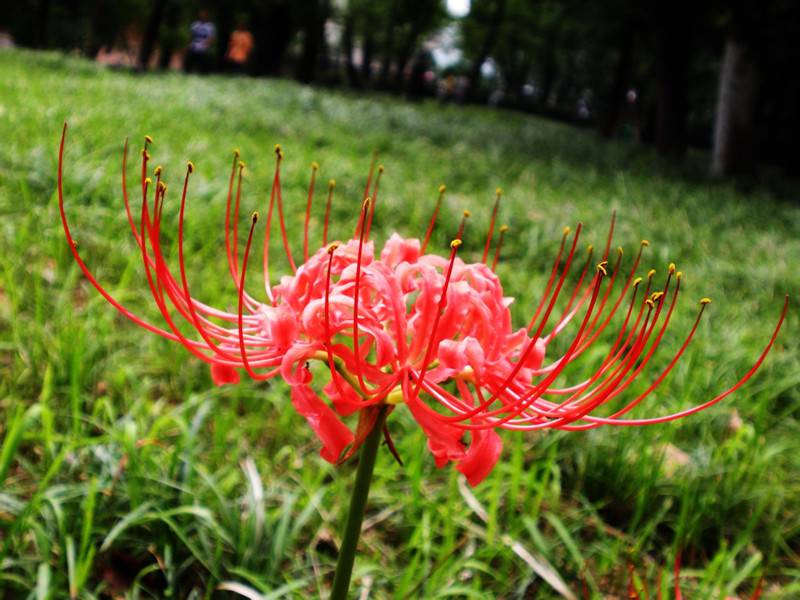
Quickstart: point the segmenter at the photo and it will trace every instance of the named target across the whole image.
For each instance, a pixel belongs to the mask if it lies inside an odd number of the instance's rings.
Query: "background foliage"
[[[563,226],[584,221],[588,241],[601,243],[612,209],[619,211],[617,242],[626,248],[626,266],[643,235],[651,241],[643,269],[676,261],[684,273],[686,294],[668,341],[676,348],[693,319],[696,299],[706,294],[717,300],[681,366],[640,413],[661,413],[701,401],[736,380],[761,350],[777,317],[784,293],[800,290],[800,214],[796,188],[777,179],[744,189],[702,177],[704,156],[693,154],[680,170],[627,143],[600,141],[593,134],[521,114],[470,107],[407,104],[384,95],[357,96],[313,89],[285,81],[120,74],[59,55],[6,51],[0,57],[0,346],[0,596],[33,598],[94,597],[111,592],[129,597],[209,597],[223,581],[247,586],[271,597],[326,595],[353,464],[336,469],[319,460],[312,432],[291,408],[282,384],[213,388],[206,368],[183,350],[140,330],[116,314],[81,277],[64,243],[55,198],[56,148],[63,120],[70,122],[65,171],[66,200],[82,255],[114,294],[155,320],[136,248],[129,236],[119,191],[122,142],[128,135],[135,149],[145,133],[156,138],[152,153],[175,188],[189,157],[196,165],[187,224],[189,271],[196,295],[231,309],[236,303],[220,251],[227,175],[234,146],[248,163],[244,211],[264,206],[272,165],[272,143],[281,142],[287,155],[284,176],[293,235],[298,235],[310,162],[317,159],[323,176],[338,179],[334,232],[346,236],[352,229],[370,155],[378,150],[386,167],[375,226],[379,240],[393,231],[421,235],[441,181],[449,187],[434,247],[445,248],[463,207],[474,210],[464,245],[466,256],[480,257],[495,185],[506,189],[501,218],[512,226],[499,273],[521,323],[543,287]],[[793,308],[774,352],[747,388],[712,410],[674,424],[644,429],[605,429],[586,434],[502,435],[506,447],[497,470],[468,498],[452,469],[436,471],[419,429],[401,407],[389,423],[405,467],[381,452],[354,584],[376,597],[550,598],[556,595],[514,548],[558,572],[577,591],[582,577],[593,592],[624,593],[630,561],[647,582],[682,549],[685,590],[691,598],[746,594],[764,573],[768,598],[793,598],[799,594],[800,511],[797,311]],[[167,201],[165,223],[176,223],[177,203]],[[311,230],[319,234],[319,212]]]

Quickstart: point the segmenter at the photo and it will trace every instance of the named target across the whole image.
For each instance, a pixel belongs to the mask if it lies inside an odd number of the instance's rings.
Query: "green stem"
[[[366,438],[361,450],[355,483],[352,491],[345,529],[339,553],[330,600],[346,600],[348,593],[358,541],[360,536],[361,529],[381,435],[388,407],[384,405],[380,409],[373,428]]]

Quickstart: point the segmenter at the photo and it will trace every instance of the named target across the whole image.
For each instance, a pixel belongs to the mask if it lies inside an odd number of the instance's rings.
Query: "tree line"
[[[215,57],[221,69],[229,36],[238,23],[245,23],[256,41],[247,69],[252,75],[289,76],[305,82],[402,93],[414,98],[429,95],[460,102],[487,103],[537,113],[596,127],[604,137],[623,136],[655,147],[659,153],[679,161],[691,145],[711,149],[711,171],[718,176],[754,172],[759,165],[775,165],[789,175],[800,176],[800,160],[794,146],[800,135],[800,79],[795,72],[800,61],[800,3],[795,0],[765,0],[756,4],[745,0],[607,0],[601,3],[576,0],[471,0],[469,13],[459,18],[448,13],[445,0],[215,0],[204,3],[186,0],[19,0],[14,11],[4,10],[0,28],[9,30],[18,44],[42,48],[63,47],[95,56],[101,47],[126,46],[135,32],[139,67],[167,66],[172,55],[186,47],[188,26],[201,6],[207,9],[217,29]],[[442,65],[433,51],[446,44],[455,58]]]

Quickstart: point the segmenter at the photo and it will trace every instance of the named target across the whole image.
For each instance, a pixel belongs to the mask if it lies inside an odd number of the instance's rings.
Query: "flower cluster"
[[[495,225],[501,194],[498,190],[481,262],[468,263],[458,258],[467,212],[445,256],[426,252],[439,213],[444,185],[423,240],[393,234],[378,252],[370,234],[383,168],[370,169],[353,237],[328,244],[329,214],[336,182],[329,181],[321,247],[310,252],[309,232],[318,166],[314,163],[306,203],[302,264],[296,263],[285,223],[280,174],[283,152],[276,146],[276,167],[268,202],[263,249],[263,291],[253,296],[245,286],[259,216],[253,212],[244,244],[239,230],[243,164],[235,152],[228,188],[224,229],[228,270],[237,290],[237,312],[213,308],[192,296],[184,265],[184,216],[192,163],[188,164],[182,187],[177,238],[178,269],[169,266],[161,244],[162,207],[168,190],[158,166],[148,178],[151,138],[146,138],[141,161],[141,208],[137,219],[130,204],[123,158],[123,198],[133,238],[141,254],[147,283],[167,328],[156,326],[127,310],[100,285],[81,259],[68,226],[61,186],[66,125],[59,152],[58,191],[62,222],[71,251],[90,283],[125,316],[154,333],[178,342],[210,366],[215,384],[238,383],[241,371],[256,381],[281,376],[291,387],[291,402],[320,438],[322,458],[335,463],[351,455],[375,424],[378,413],[404,404],[422,428],[438,467],[452,461],[474,486],[494,468],[503,447],[496,430],[587,429],[603,425],[645,425],[680,418],[716,404],[745,383],[760,366],[772,346],[786,314],[788,299],[768,344],[751,369],[733,386],[709,401],[670,415],[631,419],[625,416],[664,380],[690,344],[709,300],[702,299],[695,322],[675,354],[644,391],[599,415],[597,410],[619,398],[643,372],[664,338],[679,296],[681,275],[671,263],[661,284],[654,270],[636,277],[646,240],[641,245],[631,267],[622,271],[622,249],[612,251],[613,217],[602,255],[594,259],[591,246],[585,259],[576,258],[582,226],[565,230],[545,288],[526,327],[513,328],[508,299],[495,272],[506,228],[501,227],[495,244]],[[565,368],[588,351],[615,318],[613,342],[590,378],[561,384]],[[270,250],[275,220],[291,272],[274,285],[270,275]],[[317,385],[307,364],[314,359],[328,365],[329,380]],[[549,356],[552,341],[571,330],[562,355]],[[358,425],[354,433],[341,418],[358,413]],[[566,284],[576,264],[581,264],[575,285]],[[197,335],[184,334],[187,323]]]

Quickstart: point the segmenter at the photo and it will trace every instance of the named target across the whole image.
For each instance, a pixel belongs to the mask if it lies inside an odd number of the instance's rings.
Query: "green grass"
[[[628,266],[642,236],[650,240],[643,268],[677,262],[687,291],[666,342],[676,349],[695,316],[695,300],[707,294],[716,300],[680,367],[636,414],[657,414],[703,401],[737,380],[761,351],[777,318],[784,294],[800,292],[800,212],[797,187],[777,179],[737,186],[705,179],[700,155],[681,168],[665,165],[639,146],[600,141],[590,132],[504,111],[402,102],[382,95],[358,96],[281,81],[121,74],[58,55],[5,51],[0,52],[0,505],[0,598],[94,598],[111,592],[131,598],[235,596],[215,589],[222,581],[247,586],[270,598],[326,596],[354,464],[335,468],[320,460],[314,435],[292,408],[283,383],[213,388],[206,367],[183,351],[121,318],[82,278],[65,245],[55,198],[56,150],[62,122],[70,121],[64,182],[68,208],[82,255],[113,294],[151,319],[157,320],[122,206],[119,183],[122,142],[128,135],[136,149],[145,133],[156,138],[151,152],[176,190],[188,157],[197,165],[187,221],[189,271],[195,295],[230,308],[236,301],[220,251],[229,155],[238,146],[248,166],[243,210],[264,208],[277,141],[286,151],[284,178],[292,235],[297,240],[310,161],[338,182],[332,230],[345,237],[353,228],[370,155],[377,150],[386,166],[375,228],[378,240],[394,231],[421,236],[440,182],[449,186],[445,208],[433,244],[444,249],[464,208],[472,209],[464,255],[479,258],[495,186],[506,190],[500,218],[511,226],[499,272],[520,324],[543,288],[563,226],[583,221],[588,240],[601,245],[612,209],[618,211],[617,243],[625,247]],[[387,451],[380,454],[353,585],[373,598],[557,598],[515,548],[550,566],[577,592],[584,577],[593,593],[624,594],[629,562],[652,587],[659,568],[683,550],[683,589],[690,599],[749,593],[763,573],[768,599],[800,596],[800,364],[797,310],[793,306],[773,354],[747,387],[715,408],[676,423],[648,428],[596,430],[587,434],[502,434],[505,450],[497,468],[469,499],[453,469],[436,470],[419,429],[402,406],[389,420],[404,466],[396,465]],[[177,223],[175,195],[165,210],[165,230]],[[684,465],[668,457],[675,447],[685,454]],[[669,358],[658,353],[651,374]],[[729,427],[735,411],[743,425]]]

